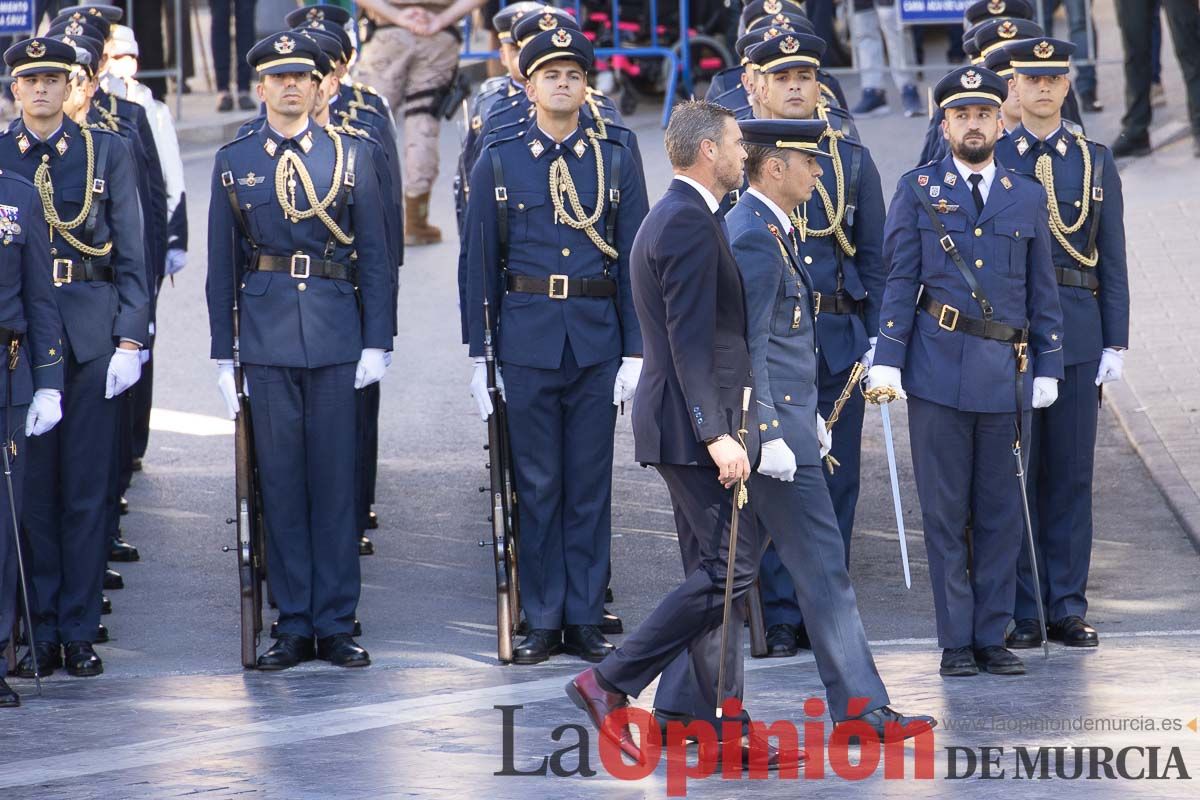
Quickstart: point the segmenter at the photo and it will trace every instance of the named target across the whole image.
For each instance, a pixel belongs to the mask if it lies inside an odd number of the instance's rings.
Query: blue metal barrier
[[[663,102],[662,125],[667,126],[680,80],[689,94],[692,87],[689,40],[690,12],[688,0],[679,0],[679,53],[671,46],[660,42],[658,15],[658,0],[647,0],[649,7],[649,25],[650,43],[645,46],[621,46],[620,14],[619,0],[611,0],[611,17],[609,21],[611,28],[614,46],[594,48],[597,58],[610,59],[614,57],[633,58],[660,58],[667,62],[669,76]],[[476,51],[471,49],[471,21],[469,15],[464,21],[464,46],[459,58],[463,60],[484,60],[498,58],[498,53],[492,50]],[[574,13],[582,28],[587,21],[583,15],[581,0],[574,0]],[[501,7],[508,4],[502,0]]]

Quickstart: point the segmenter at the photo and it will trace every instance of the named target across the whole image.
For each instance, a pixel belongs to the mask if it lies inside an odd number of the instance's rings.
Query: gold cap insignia
[[[998,26],[997,33],[1000,38],[1007,39],[1012,39],[1017,35],[1018,31],[1017,26],[1010,20],[1006,20]]]
[[[274,44],[275,51],[280,54],[289,54],[295,51],[297,41],[285,35],[280,37]]]
[[[579,139],[574,146],[573,149],[577,157],[582,158],[586,151],[586,146],[582,139]]]
[[[762,41],[766,41],[778,37],[782,33],[777,27],[772,27],[768,29],[763,33]]]
[[[763,10],[769,15],[774,15],[780,13],[782,10],[782,5],[781,0],[767,0],[763,6]]]
[[[540,139],[535,138],[530,142],[529,147],[533,156],[536,158],[540,156],[544,151],[544,146]]]
[[[1040,59],[1048,59],[1053,55],[1055,48],[1048,41],[1040,41],[1033,49],[1034,56]]]
[[[313,8],[308,10],[307,17],[311,20],[322,20],[325,18],[325,14],[323,10],[318,8]]]
[[[558,27],[558,21],[555,14],[547,12],[543,14],[538,23],[539,28],[543,31],[547,31],[552,30]]]
[[[983,77],[980,73],[972,69],[967,71],[961,76],[960,81],[962,87],[969,90],[973,90],[978,88],[982,85]]]
[[[787,36],[780,45],[780,51],[785,54],[790,55],[799,51],[800,47],[799,41],[794,36]]]
[[[1006,4],[1001,0],[991,0],[987,6],[988,13],[999,16],[1006,10]]]
[[[791,29],[790,23],[785,13],[778,13],[772,19],[772,24],[790,29]]]
[[[67,35],[78,36],[85,34],[85,30],[82,24],[76,21],[71,21],[64,30]]]
[[[957,175],[953,172],[947,171],[943,178],[943,182],[952,187],[956,185],[957,179]]]
[[[26,54],[31,58],[35,58],[36,59],[45,56],[47,50],[45,45],[41,42],[35,40],[28,45],[25,49]]]
[[[551,43],[558,48],[566,48],[570,46],[573,40],[572,37],[568,31],[564,29],[560,29],[551,37]]]

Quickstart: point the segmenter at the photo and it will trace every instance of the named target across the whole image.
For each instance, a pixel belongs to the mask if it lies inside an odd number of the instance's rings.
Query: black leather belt
[[[92,259],[77,260],[66,258],[54,258],[52,262],[52,279],[55,286],[59,286],[77,281],[95,281],[112,282],[114,278],[114,270],[106,263],[97,265]]]
[[[608,278],[572,278],[565,275],[552,275],[547,278],[535,278],[509,273],[507,281],[508,291],[522,293],[546,295],[553,299],[564,300],[570,297],[585,297],[602,298],[616,296],[616,282]]]
[[[859,315],[862,309],[863,302],[855,299],[844,292],[832,294],[817,293],[817,310],[821,314]]]
[[[933,299],[927,291],[922,293],[918,306],[933,316],[940,328],[952,332],[957,331],[981,338],[989,339],[1016,345],[1027,341],[1027,330],[1023,328],[1016,328],[1006,324],[969,317],[960,313],[958,309]]]
[[[323,277],[355,283],[356,268],[329,260],[318,259],[299,252],[288,256],[282,256],[260,253],[251,267],[252,270],[287,274],[296,279],[307,279],[313,277]]]
[[[1055,267],[1055,273],[1058,284],[1067,287],[1084,288],[1095,292],[1099,287],[1100,283],[1093,271],[1062,267]]]

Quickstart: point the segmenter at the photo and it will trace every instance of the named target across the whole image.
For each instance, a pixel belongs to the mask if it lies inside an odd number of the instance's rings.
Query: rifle
[[[506,407],[498,385],[498,376],[487,287],[485,279],[483,305],[484,339],[483,345],[488,391],[494,410],[488,418],[488,444],[483,447],[489,452],[490,487],[481,487],[481,491],[490,491],[491,507],[489,517],[492,530],[492,544],[495,567],[498,659],[503,663],[511,663],[513,652],[513,634],[520,622],[520,604],[516,554],[519,537],[512,456],[506,416]],[[486,277],[486,256],[481,267]],[[479,541],[482,548],[487,542]]]

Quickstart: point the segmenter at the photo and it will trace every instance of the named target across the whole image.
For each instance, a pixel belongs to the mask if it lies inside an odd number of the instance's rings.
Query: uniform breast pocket
[[[995,257],[998,264],[1008,263],[1008,274],[1012,277],[1019,277],[1025,274],[1030,244],[1034,236],[1034,226],[1032,222],[1016,220],[995,220],[993,231],[993,245],[996,249]]]
[[[532,232],[537,230],[536,220],[546,216],[544,207],[548,200],[547,193],[527,192],[509,192],[508,197],[508,210],[510,230],[510,241],[528,240]]]
[[[805,328],[813,313],[813,303],[808,293],[797,280],[785,279],[783,283],[783,291],[777,300],[775,311],[772,322],[772,333],[779,337],[787,337],[799,335]]]
[[[238,187],[237,194],[239,206],[246,219],[251,232],[256,242],[261,245],[270,241],[270,231],[282,221],[282,209],[274,201],[274,186],[260,185],[252,188]],[[272,214],[277,219],[271,220]]]
[[[947,234],[961,250],[966,243],[963,237],[967,236],[967,221],[961,212],[955,211],[944,214],[938,214],[937,218],[944,229],[944,233],[936,229],[928,214],[921,212],[916,219],[922,243],[922,265],[939,272],[955,270],[943,243],[943,236]]]
[[[83,187],[72,186],[63,188],[56,206],[60,218],[65,221],[73,220],[80,212],[84,203],[85,193]]]

